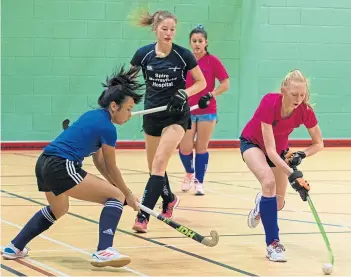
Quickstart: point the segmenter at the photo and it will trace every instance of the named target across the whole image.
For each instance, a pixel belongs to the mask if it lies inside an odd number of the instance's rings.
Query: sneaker
[[[147,233],[147,227],[148,221],[146,217],[142,214],[138,214],[134,224],[132,228],[135,231],[139,233]]]
[[[266,256],[270,261],[279,262],[285,262],[287,261],[284,254],[285,249],[283,245],[278,241],[280,240],[274,240],[266,249]]]
[[[194,180],[195,190],[195,195],[196,195],[200,196],[205,195],[203,184],[201,183],[195,178]]]
[[[181,190],[184,192],[186,192],[190,190],[192,186],[193,182],[194,174],[192,173],[187,173],[183,180],[182,184],[181,185]]]
[[[29,248],[27,248],[25,247],[22,251],[18,249],[11,243],[9,243],[5,248],[2,255],[4,259],[12,259],[23,258],[27,256],[28,256],[28,254]]]
[[[260,212],[259,208],[261,199],[262,197],[262,192],[259,192],[256,196],[255,202],[255,206],[254,209],[251,210],[248,216],[247,222],[249,227],[251,228],[255,228],[259,224],[261,219],[260,216]]]
[[[171,202],[163,202],[162,213],[160,214],[164,217],[171,219],[173,218],[173,213],[174,209],[178,206],[180,201],[179,197],[174,194],[174,200]]]
[[[131,261],[130,257],[125,255],[120,254],[117,250],[111,247],[109,247],[109,248],[95,252],[92,256],[91,264],[96,267],[103,267],[107,266],[116,267],[122,267],[130,263]]]

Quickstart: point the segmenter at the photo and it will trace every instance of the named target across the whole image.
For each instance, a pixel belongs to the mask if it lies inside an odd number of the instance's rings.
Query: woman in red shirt
[[[277,211],[283,209],[285,195],[288,182],[299,192],[302,199],[306,201],[306,193],[309,189],[309,185],[303,178],[303,174],[299,171],[294,171],[286,162],[289,135],[303,123],[312,139],[311,146],[302,151],[295,152],[290,158],[289,164],[298,166],[304,158],[314,155],[323,149],[323,142],[318,122],[313,109],[308,103],[309,97],[308,83],[304,75],[298,69],[288,73],[281,85],[281,93],[268,93],[262,99],[259,106],[252,117],[243,130],[240,139],[240,149],[244,160],[250,170],[261,184],[262,191],[257,194],[254,208],[250,212],[248,218],[248,224],[250,228],[254,228],[262,221],[266,237],[266,257],[270,260],[276,262],[286,262],[284,245],[280,244]]]
[[[200,108],[191,112],[192,128],[187,131],[180,144],[179,155],[186,171],[186,175],[181,186],[182,191],[186,192],[190,190],[193,184],[195,185],[195,195],[204,195],[203,182],[209,159],[208,146],[211,137],[217,120],[217,110],[216,97],[229,89],[229,77],[225,68],[219,59],[215,56],[209,53],[207,49],[208,45],[207,37],[207,33],[201,24],[190,32],[190,43],[194,54],[206,80],[207,84],[206,88],[197,94],[190,97],[188,101],[190,106],[199,104]],[[187,74],[186,83],[187,88],[195,82],[190,74]],[[193,160],[193,151],[195,134],[196,135],[195,148],[195,164]],[[216,89],[215,84],[216,78],[220,83]]]

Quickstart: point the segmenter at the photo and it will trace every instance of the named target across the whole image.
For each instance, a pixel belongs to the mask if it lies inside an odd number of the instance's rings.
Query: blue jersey
[[[167,105],[171,98],[178,89],[185,89],[186,85],[186,78],[187,72],[197,66],[197,61],[193,54],[187,49],[175,44],[172,44],[172,49],[169,55],[163,58],[156,57],[155,47],[155,43],[140,48],[135,53],[131,61],[132,66],[141,66],[146,85],[146,89],[144,107],[146,109]]]
[[[49,145],[44,148],[44,154],[58,156],[73,161],[77,161],[81,163],[87,157],[98,151],[101,147],[103,143],[114,147],[117,139],[117,133],[116,128],[111,121],[111,118],[108,110],[104,109],[95,109],[87,112],[80,116],[80,118],[64,131],[53,141]]]

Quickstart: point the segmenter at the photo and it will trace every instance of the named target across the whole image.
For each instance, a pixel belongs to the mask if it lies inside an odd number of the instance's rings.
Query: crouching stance
[[[99,240],[96,252],[92,255],[91,265],[99,267],[109,266],[120,267],[127,265],[130,261],[129,257],[121,254],[112,246],[114,237],[122,212],[125,202],[135,210],[139,210],[136,196],[131,192],[125,183],[115,161],[115,146],[117,138],[116,128],[113,123],[121,125],[127,122],[130,117],[133,106],[141,101],[142,96],[135,92],[142,86],[136,80],[137,69],[132,69],[126,72],[122,66],[119,72],[107,80],[104,91],[98,99],[99,109],[91,110],[81,115],[79,119],[63,132],[43,150],[37,161],[35,169],[39,191],[44,192],[49,205],[38,211],[28,222],[19,233],[6,247],[3,252],[3,257],[9,259],[24,258],[28,253],[27,244],[36,237],[48,229],[60,218],[68,212],[69,206],[69,197],[96,203],[104,204],[99,221]],[[95,166],[107,181],[86,172],[82,167],[83,159],[91,155]]]
[[[296,191],[298,191],[302,199],[306,201],[306,193],[309,189],[309,184],[304,180],[301,172],[293,170],[292,166],[296,166],[305,158],[314,155],[324,147],[319,126],[314,111],[308,103],[309,95],[307,80],[300,71],[294,70],[287,75],[282,83],[280,93],[269,93],[264,96],[258,108],[251,119],[244,128],[240,138],[240,147],[243,158],[250,170],[260,182],[262,189],[256,196],[254,209],[250,211],[248,218],[248,226],[253,229],[262,221],[266,237],[266,256],[270,261],[285,262],[284,246],[280,243],[277,215],[277,210],[283,209],[288,181]],[[304,150],[287,155],[288,147],[288,138],[294,129],[298,128],[301,124],[305,125],[312,139],[312,145]],[[287,157],[288,162],[284,161]]]

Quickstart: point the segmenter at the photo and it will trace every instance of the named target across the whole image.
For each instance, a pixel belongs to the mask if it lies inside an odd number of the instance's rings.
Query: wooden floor
[[[220,233],[220,243],[214,248],[206,247],[186,237],[159,221],[153,218],[149,224],[149,232],[144,235],[135,235],[131,229],[136,214],[129,207],[125,208],[113,245],[122,252],[131,256],[132,261],[125,269],[108,268],[97,269],[90,265],[89,260],[96,247],[98,239],[98,222],[102,206],[71,199],[70,213],[60,220],[49,230],[28,244],[31,250],[29,258],[17,261],[2,260],[1,275],[6,276],[22,275],[35,276],[178,276],[240,276],[244,275],[297,276],[322,276],[321,266],[328,261],[328,253],[313,217],[306,202],[302,202],[298,195],[289,187],[284,210],[278,213],[281,240],[286,248],[287,263],[270,263],[265,257],[265,242],[262,223],[255,229],[249,229],[246,224],[248,211],[253,207],[254,199],[259,189],[259,185],[242,161],[238,150],[211,150],[206,185],[206,196],[195,196],[191,193],[181,193],[179,183],[183,176],[183,171],[176,152],[167,169],[172,188],[181,198],[180,204],[175,214],[175,220],[207,236],[212,228]],[[351,276],[351,149],[341,148],[325,149],[322,153],[305,160],[302,169],[311,186],[310,194],[327,232],[335,255],[334,276]],[[3,247],[14,237],[31,216],[47,203],[43,194],[38,192],[34,172],[34,165],[39,152],[28,151],[24,152],[2,152],[1,209],[1,246]],[[116,151],[117,161],[128,184],[141,197],[148,176],[145,152],[138,150]],[[85,163],[85,169],[92,173],[97,173],[90,158]]]

